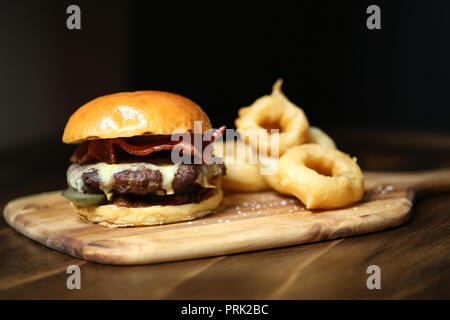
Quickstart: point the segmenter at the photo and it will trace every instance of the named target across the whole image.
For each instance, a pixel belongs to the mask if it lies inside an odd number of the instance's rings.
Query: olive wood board
[[[414,194],[418,191],[429,191],[450,190],[450,169],[408,173],[385,173],[365,172],[365,195],[361,201],[348,207],[334,210],[307,210],[299,200],[270,191],[254,193],[227,193],[221,205],[213,214],[197,220],[164,225],[141,227],[109,228],[84,222],[78,217],[69,204],[69,201],[60,195],[61,191],[56,191],[23,197],[10,201],[4,209],[4,216],[8,224],[18,232],[46,246],[75,257],[98,263],[118,265],[133,265],[166,262],[238,253],[308,243],[369,233],[395,227],[405,223],[410,218]]]

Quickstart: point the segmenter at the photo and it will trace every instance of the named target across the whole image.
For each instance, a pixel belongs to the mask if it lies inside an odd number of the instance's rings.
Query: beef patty
[[[202,201],[210,197],[215,194],[215,189],[209,188],[203,188],[197,185],[191,185],[190,187],[186,187],[183,191],[183,193],[177,193],[163,196],[159,196],[154,194],[150,194],[144,197],[134,194],[129,194],[119,195],[114,198],[113,203],[118,206],[125,207],[134,207],[132,208],[146,207],[156,205],[180,205],[190,203],[197,203]]]
[[[129,169],[114,173],[114,183],[111,191],[116,195],[134,194],[139,195],[145,195],[162,189],[163,176],[160,170],[156,169],[142,169],[132,170]],[[180,164],[177,171],[173,177],[172,186],[174,193],[187,193],[199,178],[203,178],[209,181],[217,176],[225,174],[225,166],[222,164]],[[102,193],[102,181],[97,169],[91,169],[82,173],[82,191],[86,193]],[[200,177],[202,175],[205,177]]]

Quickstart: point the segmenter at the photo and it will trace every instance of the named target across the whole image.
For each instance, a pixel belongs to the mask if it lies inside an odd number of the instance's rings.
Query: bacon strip
[[[145,156],[157,151],[170,150],[176,148],[180,148],[183,154],[198,156],[202,158],[203,150],[207,146],[212,143],[224,133],[226,127],[222,126],[214,131],[209,142],[201,139],[202,143],[201,150],[196,150],[194,135],[191,133],[191,138],[189,143],[183,140],[179,141],[171,141],[170,136],[157,141],[135,144],[131,144],[120,138],[94,140],[85,142],[80,145],[70,159],[70,161],[81,164],[89,162],[105,162],[109,164],[113,164],[116,163],[117,159],[115,148],[116,147],[121,149],[129,154],[136,156]]]

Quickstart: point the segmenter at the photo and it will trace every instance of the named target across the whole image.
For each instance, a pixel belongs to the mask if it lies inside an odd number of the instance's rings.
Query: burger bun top
[[[194,101],[177,94],[160,91],[137,91],[135,92],[124,92],[107,95],[97,98],[85,104],[73,113],[66,125],[62,139],[64,143],[75,144],[86,140],[130,137],[137,136],[160,135],[170,135],[176,132],[194,132],[194,121],[201,121],[201,131],[204,132],[211,128],[210,120],[204,111]]]

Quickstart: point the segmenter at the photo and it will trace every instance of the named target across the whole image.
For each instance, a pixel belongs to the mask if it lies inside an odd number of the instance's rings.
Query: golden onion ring
[[[333,149],[336,149],[336,145],[334,141],[334,140],[318,127],[310,126],[308,132],[308,136],[306,140],[306,143],[313,143]]]
[[[269,190],[270,188],[261,175],[257,156],[252,147],[241,140],[224,142],[220,141],[215,142],[213,145],[215,155],[222,158],[226,167],[226,175],[223,176],[222,183],[223,189],[228,191],[247,192],[253,192]]]
[[[356,158],[352,158],[343,152],[316,144],[306,144],[289,149],[280,159],[279,168],[276,178],[280,183],[282,189],[294,195],[304,203],[308,209],[327,209],[343,207],[360,200],[363,195],[363,175],[357,163]]]
[[[267,157],[262,157],[260,160],[260,165],[261,169],[266,169],[268,173],[269,174],[263,174],[262,176],[267,184],[273,189],[278,192],[285,195],[291,195],[291,194],[282,188],[280,182],[277,177],[277,173],[279,168],[279,158]]]
[[[242,139],[251,144],[260,154],[272,156],[276,156],[281,155],[293,146],[299,145],[306,142],[309,124],[306,116],[303,110],[288,100],[281,90],[282,80],[280,79],[273,85],[273,90],[271,95],[264,96],[258,99],[250,106],[242,108],[238,111],[239,117],[234,121]],[[278,129],[279,132],[271,134],[271,129]]]

